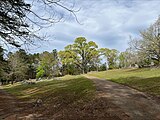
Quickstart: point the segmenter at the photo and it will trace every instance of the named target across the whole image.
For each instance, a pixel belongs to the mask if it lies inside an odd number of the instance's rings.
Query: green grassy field
[[[44,117],[44,119],[51,119],[56,117],[58,119],[73,119],[82,116],[86,115],[85,112],[81,112],[81,116],[80,114],[79,116],[80,112],[78,112],[83,110],[86,104],[87,104],[95,98],[95,87],[92,81],[82,76],[65,76],[63,77],[51,80],[45,80],[38,82],[35,84],[26,84],[16,83],[13,85],[7,85],[2,88],[3,89],[14,96],[17,96],[16,101],[18,105],[18,109],[23,109],[22,114],[26,113],[29,114],[35,113],[40,115]],[[41,104],[37,105],[37,100],[39,99],[43,100]],[[53,115],[57,115],[55,116],[53,118]]]
[[[44,80],[35,84],[23,84],[17,83],[14,85],[9,85],[3,86],[3,89],[8,92],[12,94],[21,99],[25,99],[30,100],[39,98],[44,99],[50,99],[50,97],[55,98],[53,97],[58,97],[66,102],[67,101],[69,102],[79,100],[86,100],[91,98],[94,94],[95,88],[93,85],[92,81],[91,81],[84,77],[80,76],[67,76],[63,77],[57,79],[59,80]]]
[[[145,68],[147,69],[122,69],[112,70],[101,72],[92,72],[88,74],[88,75],[97,77],[109,80],[122,84],[130,86],[144,92],[146,92],[150,94],[156,95],[160,95],[160,69],[149,69]]]

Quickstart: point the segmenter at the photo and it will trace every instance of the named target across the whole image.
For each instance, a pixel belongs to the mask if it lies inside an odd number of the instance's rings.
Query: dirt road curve
[[[98,95],[101,97],[104,97],[111,101],[114,104],[121,108],[131,119],[132,120],[160,120],[160,103],[158,103],[150,97],[141,92],[123,85],[117,84],[110,81],[97,79],[98,78],[89,78],[93,80],[96,86]]]

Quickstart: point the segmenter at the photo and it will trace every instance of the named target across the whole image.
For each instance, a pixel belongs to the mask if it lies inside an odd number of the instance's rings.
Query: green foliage
[[[30,54],[28,55],[29,59],[28,64],[28,69],[27,74],[28,78],[35,79],[36,77],[36,70],[38,66],[38,61],[39,55],[37,54],[32,54],[34,55]]]
[[[38,78],[42,78],[44,76],[45,72],[46,71],[44,71],[42,66],[40,66],[38,67],[36,72],[37,72],[36,76],[37,80]]]
[[[43,72],[43,75],[41,77],[43,76],[50,77],[58,76],[60,73],[59,62],[57,50],[54,50],[50,53],[46,51],[39,55],[39,65],[38,69],[41,69],[36,71],[38,71],[37,75],[38,73],[38,78],[40,73],[42,74]]]
[[[89,70],[88,65],[94,60],[92,59],[98,56],[97,49],[98,47],[95,42],[91,41],[87,42],[87,40],[83,37],[79,37],[75,39],[74,44],[66,46],[64,51],[60,51],[59,54],[60,57],[63,65],[70,66],[70,64],[73,64],[77,66],[76,68],[78,67],[81,71],[81,73],[87,73]]]
[[[121,52],[118,59],[119,59],[119,67],[121,68],[125,67],[125,52]]]
[[[106,64],[101,64],[99,67],[99,71],[105,71],[106,69]]]
[[[15,82],[20,81],[31,78],[36,78],[36,70],[38,62],[39,55],[37,54],[29,54],[29,55],[24,51],[26,50],[20,49],[21,50],[14,52],[16,53],[9,52],[7,55],[8,58],[4,59],[3,56],[3,50],[0,49],[1,50],[0,55],[0,66],[1,64],[0,70],[0,74],[2,81],[3,84],[7,84],[11,82],[13,84]]]
[[[117,68],[118,52],[119,54],[118,50],[114,49],[102,48],[100,50],[101,55],[104,55],[106,59],[106,63],[109,65],[105,67],[109,67],[109,69]]]
[[[21,81],[25,79],[27,79],[28,63],[28,57],[27,53],[23,50],[20,49],[20,50],[15,53],[9,53],[8,64],[9,68],[9,72],[8,76],[9,78],[12,82],[13,84],[13,81]]]

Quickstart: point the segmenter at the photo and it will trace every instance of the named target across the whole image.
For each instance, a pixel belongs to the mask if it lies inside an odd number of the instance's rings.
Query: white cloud
[[[138,36],[139,30],[144,29],[146,28],[156,20],[160,12],[160,1],[156,0],[148,1],[150,0],[112,0],[114,1],[108,0],[87,0],[81,1],[83,0],[77,0],[77,6],[81,7],[81,11],[77,14],[77,16],[82,25],[79,24],[75,21],[71,20],[56,24],[53,28],[46,29],[49,35],[53,36],[54,40],[48,44],[46,43],[47,48],[42,46],[38,51],[42,51],[45,49],[51,50],[55,48],[59,49],[63,49],[66,45],[72,43],[76,37],[83,36],[87,38],[88,40],[92,40],[98,43],[100,47],[105,47],[119,49],[117,50],[123,51],[127,48],[127,44],[129,39],[129,35],[132,35],[134,37]]]

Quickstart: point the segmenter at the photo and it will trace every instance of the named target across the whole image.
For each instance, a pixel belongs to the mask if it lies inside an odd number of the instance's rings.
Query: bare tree
[[[78,21],[75,13],[79,11],[80,10],[75,11],[75,3],[70,1],[60,0],[25,0],[1,0],[0,3],[0,42],[7,45],[9,44],[16,47],[20,47],[24,44],[34,44],[36,39],[37,40],[44,40],[45,35],[41,36],[39,35],[39,31],[44,28],[51,26],[58,22],[65,19],[64,18],[69,15],[65,15],[68,14]]]
[[[140,32],[141,38],[139,39],[132,39],[130,43],[131,46],[134,50],[136,52],[140,55],[141,55],[141,59],[143,57],[145,57],[145,59],[149,59],[153,60],[156,64],[160,64],[160,16],[157,21],[147,29]]]

